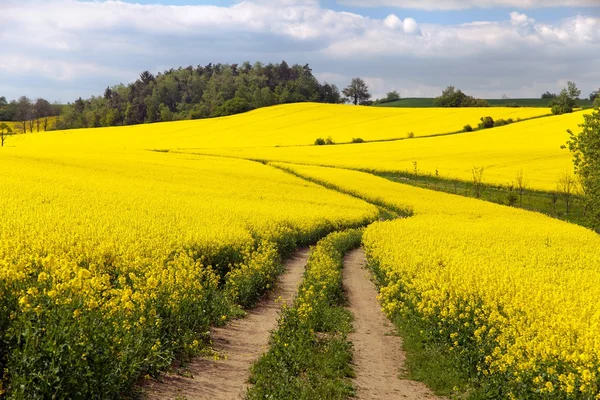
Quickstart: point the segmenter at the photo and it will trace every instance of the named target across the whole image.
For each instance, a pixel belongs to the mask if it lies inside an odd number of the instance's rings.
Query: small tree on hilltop
[[[576,134],[569,130],[570,138],[568,145],[570,150],[574,155],[574,161],[575,170],[581,182],[583,197],[585,203],[586,217],[592,227],[597,230],[600,229],[600,99],[596,99],[596,110],[591,114],[584,115],[584,123],[579,127],[582,127],[582,132]]]
[[[555,115],[559,115],[567,113],[572,113],[574,108],[576,104],[575,100],[570,97],[567,89],[563,89],[559,95],[555,99],[551,101],[549,105],[553,114]]]
[[[401,97],[398,91],[394,90],[392,91],[387,93],[385,98],[381,100],[383,101],[381,102],[389,102],[396,101],[401,99]]]
[[[570,81],[567,84],[567,88],[564,88],[557,97],[552,100],[549,105],[551,107],[553,115],[557,115],[574,112],[572,111],[577,105],[577,101],[581,93],[581,92],[577,87],[574,82]]]
[[[453,86],[449,86],[443,90],[441,96],[434,98],[434,105],[437,107],[488,107],[489,105],[487,101],[482,99],[478,99],[467,95],[460,90]]]
[[[6,137],[12,135],[12,132],[13,134],[12,128],[5,123],[0,123],[0,146],[3,147]]]
[[[355,105],[362,104],[366,102],[371,98],[371,94],[369,93],[367,84],[365,83],[363,79],[357,77],[352,79],[350,85],[343,90],[343,94]]]

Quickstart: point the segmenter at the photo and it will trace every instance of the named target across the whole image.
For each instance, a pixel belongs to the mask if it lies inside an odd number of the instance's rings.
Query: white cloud
[[[309,63],[319,78],[344,86],[351,76],[367,76],[374,92],[381,93],[394,89],[421,95],[435,95],[441,88],[452,83],[464,90],[489,95],[531,95],[541,87],[552,89],[561,79],[577,80],[584,91],[594,89],[600,81],[600,18],[580,16],[551,24],[540,23],[522,13],[512,12],[501,22],[481,21],[457,25],[421,24],[408,16],[402,19],[393,13],[381,19],[327,9],[317,0],[246,0],[230,6],[175,6],[131,4],[118,1],[97,2],[25,0],[2,0],[0,41],[3,45],[3,55],[0,59],[0,87],[9,98],[22,95],[60,97],[64,87],[69,83],[68,94],[80,87],[82,96],[100,93],[105,86],[135,78],[137,71],[150,70],[157,73],[159,68],[203,64],[211,62],[278,61]],[[37,81],[46,92],[21,93],[24,87],[34,92]],[[534,5],[532,0],[519,0],[521,6]],[[50,82],[62,81],[53,87]]]
[[[436,10],[456,10],[476,8],[493,8],[497,7],[520,8],[530,9],[535,8],[566,7],[595,7],[600,6],[600,2],[596,0],[338,0],[339,4],[356,7],[393,7],[409,9]]]
[[[412,18],[407,18],[402,20],[395,15],[390,13],[383,21],[384,26],[388,28],[394,30],[398,30],[410,34],[419,34],[420,30],[418,25],[416,21]]]
[[[520,26],[527,25],[535,23],[535,19],[531,18],[530,18],[525,14],[520,13],[515,11],[510,13],[510,21],[513,25]]]

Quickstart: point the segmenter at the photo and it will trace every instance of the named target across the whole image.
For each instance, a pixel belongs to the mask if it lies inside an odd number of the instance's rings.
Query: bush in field
[[[473,131],[473,127],[469,124],[468,124],[464,126],[463,129],[464,132],[469,132]]]
[[[494,121],[492,117],[488,116],[484,117],[481,117],[480,119],[481,121],[478,126],[481,129],[486,129],[494,127]]]
[[[364,143],[364,139],[360,138],[353,138],[351,142],[352,143]]]

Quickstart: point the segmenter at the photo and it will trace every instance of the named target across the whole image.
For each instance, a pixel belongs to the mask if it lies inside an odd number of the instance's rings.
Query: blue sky
[[[319,78],[343,86],[354,76],[363,76],[376,96],[397,89],[404,97],[437,95],[446,85],[454,85],[471,94],[486,97],[536,97],[547,90],[558,91],[569,80],[574,80],[586,95],[600,85],[600,0],[248,0],[242,1],[138,0],[114,1],[43,0],[0,0],[0,41],[3,45],[3,56],[0,60],[0,96],[15,98],[23,94],[34,98],[39,96],[64,102],[101,93],[106,86],[134,81],[142,70],[157,72],[174,67],[220,62],[229,63],[247,61],[309,63]]]

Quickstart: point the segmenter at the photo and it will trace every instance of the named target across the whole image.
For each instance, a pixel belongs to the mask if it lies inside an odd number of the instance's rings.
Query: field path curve
[[[370,279],[370,272],[365,268],[366,262],[365,254],[362,249],[356,249],[345,255],[344,262],[344,287],[348,300],[348,308],[354,316],[354,331],[349,335],[349,339],[353,344],[354,351],[355,383],[357,391],[357,398],[365,400],[392,399],[440,399],[431,392],[424,383],[399,378],[404,368],[405,356],[402,350],[402,339],[396,335],[394,326],[380,310],[376,287]]]
[[[161,380],[149,383],[145,389],[145,398],[153,400],[170,399],[202,400],[206,399],[225,400],[243,399],[248,388],[249,368],[262,354],[268,350],[271,331],[277,327],[279,312],[283,302],[290,304],[294,299],[303,276],[309,253],[308,247],[295,252],[285,264],[285,272],[280,276],[275,289],[267,294],[254,309],[249,310],[244,318],[234,320],[222,327],[211,329],[211,338],[213,342],[213,348],[221,357],[217,360],[206,357],[199,357],[193,360],[186,369],[190,373],[185,376],[166,374]],[[277,301],[280,297],[282,301]]]

